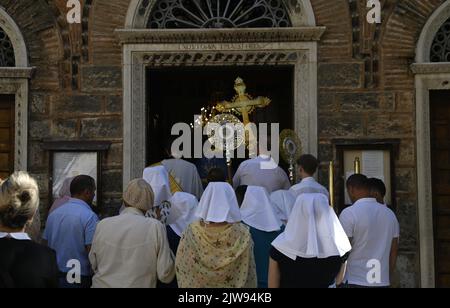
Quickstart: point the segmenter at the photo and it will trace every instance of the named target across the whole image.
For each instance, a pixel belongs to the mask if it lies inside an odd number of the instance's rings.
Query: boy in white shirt
[[[312,155],[307,154],[302,156],[298,159],[297,163],[299,170],[299,175],[303,180],[298,184],[293,186],[290,190],[296,198],[304,193],[321,193],[327,196],[329,200],[329,193],[327,189],[315,180],[314,175],[317,171],[319,163],[317,159]]]
[[[348,287],[389,287],[391,274],[395,267],[398,248],[399,232],[399,225],[394,213],[386,207],[379,204],[376,199],[372,197],[370,193],[371,189],[370,184],[366,176],[359,174],[355,174],[348,179],[347,184],[347,188],[351,199],[354,204],[343,211],[340,217],[341,223],[352,245],[352,249],[348,261],[347,270],[344,280]]]

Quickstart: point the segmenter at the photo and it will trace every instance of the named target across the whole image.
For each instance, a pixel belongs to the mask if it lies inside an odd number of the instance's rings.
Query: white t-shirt
[[[273,159],[270,159],[263,156],[260,156],[256,158],[244,161],[239,167],[233,179],[233,185],[235,189],[239,186],[243,185],[250,186],[257,186],[264,187],[269,194],[278,190],[288,190],[291,185],[288,177],[285,171],[278,166]]]
[[[327,189],[316,181],[313,177],[308,177],[303,179],[300,183],[293,186],[290,190],[294,195],[296,198],[302,194],[307,193],[321,193],[327,196],[328,200],[329,198],[329,193]]]
[[[340,217],[341,223],[348,237],[352,239],[351,243],[352,247],[348,261],[347,270],[344,281],[355,285],[371,287],[386,287],[390,285],[389,263],[392,241],[399,238],[399,223],[394,213],[386,207],[378,203],[375,199],[369,198],[359,200],[352,206],[344,210]]]

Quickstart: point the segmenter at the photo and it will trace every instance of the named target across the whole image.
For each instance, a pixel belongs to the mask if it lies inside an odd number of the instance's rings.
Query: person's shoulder
[[[250,164],[257,163],[257,158],[252,158],[245,160],[240,163],[240,167],[246,166]]]
[[[31,241],[20,241],[20,245],[21,244],[27,247],[27,250],[32,251],[34,255],[39,256],[52,257],[56,257],[56,252],[52,249],[48,247],[38,243]]]
[[[97,223],[99,222],[99,218],[97,214],[91,209],[86,209],[83,213],[84,216],[86,220],[91,222],[93,221]]]
[[[195,164],[191,162],[185,160],[181,160],[183,161],[183,165],[184,164],[188,167],[193,168],[191,169],[195,169],[197,168]]]
[[[166,226],[160,221],[151,217],[136,216],[137,222],[147,227],[152,230],[166,230]]]
[[[279,174],[283,176],[287,176],[286,172],[278,165],[276,165],[276,168],[275,168]]]
[[[316,185],[320,188],[327,191],[328,193],[328,190],[325,186],[320,183],[316,181],[315,180]]]
[[[247,236],[251,237],[250,228],[250,227],[243,223],[234,223],[236,224],[232,224],[232,227],[236,232],[241,233],[246,236]]]
[[[396,223],[398,223],[398,220],[396,215],[391,209],[386,206],[382,206],[382,210],[387,217],[392,221]]]
[[[81,202],[83,203],[79,203],[79,206],[73,206],[69,213],[77,215],[80,215],[88,219],[98,218],[98,216],[94,211],[94,210],[90,205],[85,202]]]
[[[301,182],[296,184],[292,186],[291,186],[290,190],[298,190],[301,186]]]
[[[109,227],[107,226],[113,225],[119,220],[120,220],[121,215],[117,215],[119,216],[115,216],[104,218],[98,222],[97,226],[97,230],[101,229],[102,228]]]
[[[70,200],[69,200],[54,210],[50,212],[47,218],[47,220],[51,220],[54,219],[59,216],[64,215],[68,211],[70,211]]]
[[[170,160],[166,160],[165,162],[177,164],[187,168],[196,168],[195,164],[192,163],[184,159],[168,159]]]
[[[196,229],[202,227],[202,225],[201,221],[195,221],[193,222],[186,227],[185,232],[191,232]]]
[[[189,238],[196,235],[203,234],[205,231],[206,230],[200,221],[195,221],[187,226],[183,233],[181,237],[182,238],[188,237]]]
[[[345,213],[349,213],[354,212],[355,208],[356,208],[354,204],[352,205],[351,205],[347,207],[341,212],[342,214]]]
[[[355,211],[356,207],[353,205],[347,207],[341,212],[340,217],[340,218],[344,217],[353,216],[355,215]]]

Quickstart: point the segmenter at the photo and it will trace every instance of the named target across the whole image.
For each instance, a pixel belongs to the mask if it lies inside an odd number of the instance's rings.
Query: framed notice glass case
[[[43,144],[44,149],[49,151],[49,176],[49,188],[51,203],[58,198],[59,194],[64,182],[68,178],[72,178],[81,175],[88,175],[95,179],[97,187],[96,197],[94,200],[94,205],[102,205],[102,195],[101,191],[102,183],[101,178],[102,170],[101,170],[103,154],[110,148],[110,142],[85,141],[81,142],[53,141],[48,141]]]
[[[396,207],[395,170],[395,163],[399,148],[400,140],[396,139],[370,140],[352,140],[340,139],[333,142],[336,148],[337,161],[339,168],[339,176],[338,213],[351,204],[351,201],[348,195],[345,183],[350,176],[356,173],[364,174],[369,178],[376,178],[382,180],[386,187],[386,194],[385,201],[388,206],[395,211]]]

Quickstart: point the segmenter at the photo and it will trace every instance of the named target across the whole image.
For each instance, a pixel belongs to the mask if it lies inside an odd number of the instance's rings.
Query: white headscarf
[[[207,187],[200,201],[198,208],[196,212],[196,216],[206,222],[219,223],[225,222],[232,223],[242,222],[242,220],[238,204],[235,193],[230,184],[223,182],[218,182],[216,183],[210,183]]]
[[[170,188],[169,175],[165,167],[161,166],[151,167],[145,169],[143,173],[143,179],[148,183],[149,183],[153,190],[154,194],[154,207],[159,206],[166,201],[169,201],[172,196]]]
[[[248,225],[260,231],[269,232],[280,231],[282,223],[275,212],[266,189],[262,187],[252,186],[248,186],[241,209],[242,220]]]
[[[277,249],[292,260],[296,260],[297,257],[306,258],[318,258],[322,259],[334,256],[343,256],[352,249],[349,240],[340,223],[333,209],[329,206],[327,197],[322,194],[303,194],[297,199],[285,231],[271,244]]]
[[[171,218],[174,217],[175,222],[172,224],[170,226],[175,233],[179,236],[183,235],[182,234],[190,224],[197,220],[195,213],[199,202],[195,196],[187,193],[181,192],[176,192],[170,200],[171,205],[170,220],[174,220]]]
[[[294,206],[296,200],[294,196],[290,191],[286,190],[281,190],[274,192],[270,195],[270,199],[274,207],[276,213],[281,221],[286,224],[288,221]]]
[[[60,190],[58,194],[59,198],[70,197],[71,197],[70,187],[71,185],[72,180],[73,182],[74,177],[69,177],[71,178],[67,178],[64,180]]]

